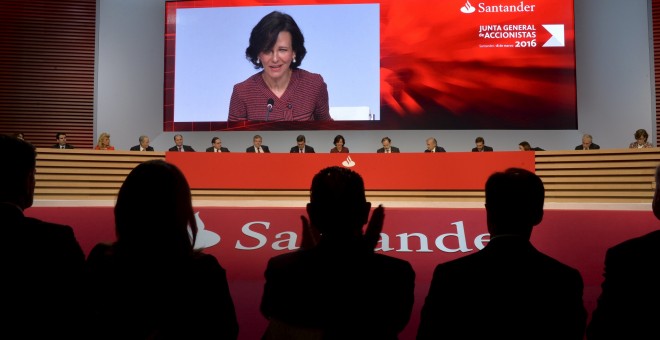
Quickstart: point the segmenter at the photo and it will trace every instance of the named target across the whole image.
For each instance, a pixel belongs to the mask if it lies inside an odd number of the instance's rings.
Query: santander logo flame
[[[475,12],[476,8],[471,5],[469,1],[466,1],[465,5],[460,9],[462,13],[466,13],[467,14]]]
[[[350,156],[348,156],[345,161],[342,162],[342,165],[345,167],[351,167],[355,166],[356,163],[352,160]]]

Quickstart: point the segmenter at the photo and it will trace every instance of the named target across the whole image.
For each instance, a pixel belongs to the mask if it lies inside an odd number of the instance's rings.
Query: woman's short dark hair
[[[644,138],[645,141],[649,140],[648,139],[648,134],[646,130],[644,129],[639,129],[635,132],[634,136],[636,140],[637,139]]]
[[[523,141],[519,143],[519,146],[522,146],[525,151],[529,151],[531,150],[531,146],[529,142],[525,141]]]
[[[193,209],[190,187],[183,173],[174,165],[161,160],[150,160],[142,163],[135,167],[126,178],[119,191],[114,211],[117,242],[121,249],[131,253],[143,251],[154,252],[159,255],[186,256],[192,254],[197,232],[197,227]]]
[[[293,51],[295,52],[295,60],[291,64],[291,69],[295,69],[299,67],[306,54],[306,49],[304,46],[304,38],[302,33],[295,21],[290,15],[277,11],[273,11],[262,18],[252,30],[249,40],[249,45],[246,50],[246,58],[253,64],[256,70],[264,66],[258,62],[259,53],[272,49],[277,40],[279,33],[285,31],[291,33]]]
[[[345,146],[345,143],[346,145],[345,138],[341,135],[337,135],[334,139],[333,144],[335,145],[341,140]]]

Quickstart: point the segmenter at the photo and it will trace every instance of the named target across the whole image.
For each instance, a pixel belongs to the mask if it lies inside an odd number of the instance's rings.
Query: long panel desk
[[[167,159],[180,166],[190,181],[194,200],[270,200],[307,200],[311,177],[324,166],[346,164],[362,174],[365,179],[369,200],[378,201],[483,202],[483,184],[489,173],[507,166],[531,167],[544,180],[547,202],[610,203],[648,203],[653,196],[655,166],[660,164],[660,148],[644,149],[616,149],[581,151],[501,152],[483,154],[460,152],[449,152],[445,154],[406,153],[398,154],[262,154],[232,153],[228,154],[145,152],[84,150],[64,150],[39,148],[37,160],[37,185],[34,196],[38,200],[114,200],[124,178],[137,164],[150,159]]]

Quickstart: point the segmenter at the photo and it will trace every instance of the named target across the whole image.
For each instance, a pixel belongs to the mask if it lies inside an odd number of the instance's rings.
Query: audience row
[[[635,132],[635,142],[630,143],[629,148],[649,148],[654,146],[648,140],[648,134],[645,129],[640,129]],[[290,148],[290,153],[316,153],[314,147],[307,145],[305,135],[298,135],[296,139],[296,145]],[[263,144],[263,138],[259,135],[255,135],[251,146],[247,147],[245,153],[271,153],[269,147]],[[175,145],[168,149],[168,151],[189,152],[197,151],[192,147],[185,144],[181,134],[175,134],[174,139]],[[576,146],[574,150],[592,150],[601,149],[598,144],[593,143],[593,136],[584,133],[581,145]],[[333,141],[334,147],[328,152],[333,153],[349,153],[345,138],[341,135],[337,135]],[[382,147],[376,150],[377,153],[401,153],[400,149],[392,145],[392,139],[384,136],[381,140]],[[154,151],[148,136],[143,135],[139,137],[139,144],[131,147],[129,151]],[[116,150],[110,143],[110,135],[104,131],[99,137],[95,150]],[[231,152],[228,148],[222,146],[222,141],[218,136],[211,138],[211,145],[204,150],[207,152]],[[447,152],[444,148],[438,145],[436,138],[430,137],[426,139],[426,148],[423,152]],[[492,147],[485,145],[485,139],[480,136],[475,139],[475,147],[470,151],[475,152],[490,152],[495,151]],[[66,133],[61,132],[56,135],[57,142],[51,148],[72,149],[75,147],[66,141]],[[546,151],[539,147],[532,147],[529,142],[523,141],[518,144],[519,151]],[[17,137],[22,138],[22,134],[17,134]]]
[[[114,207],[116,242],[96,244],[86,259],[71,227],[25,217],[23,211],[32,205],[35,182],[36,151],[28,142],[0,135],[0,145],[12,161],[0,168],[0,218],[8,241],[2,246],[5,292],[2,297],[6,332],[20,338],[115,339],[237,339],[239,327],[226,273],[216,257],[195,249],[197,230],[189,184],[179,168],[162,160],[150,160],[135,167],[122,184]],[[490,240],[482,250],[436,266],[422,310],[416,339],[583,339],[586,330],[587,340],[657,338],[659,334],[655,322],[659,319],[659,231],[609,249],[606,259],[606,275],[598,305],[588,326],[583,299],[583,279],[577,270],[535,249],[530,240],[534,227],[543,220],[545,188],[539,176],[524,169],[512,168],[492,174],[485,183],[486,218]],[[416,273],[408,261],[375,252],[384,223],[385,211],[382,205],[374,209],[366,199],[364,181],[356,171],[341,167],[327,167],[312,178],[307,216],[301,216],[302,239],[300,249],[273,257],[267,263],[260,312],[269,322],[262,339],[396,339],[411,318]],[[660,186],[656,186],[652,210],[660,220]],[[656,168],[656,181],[660,180],[660,167]],[[27,319],[34,326],[22,327]]]

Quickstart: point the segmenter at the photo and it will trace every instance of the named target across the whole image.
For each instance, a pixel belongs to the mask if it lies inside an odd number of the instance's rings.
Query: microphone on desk
[[[269,115],[273,108],[274,102],[275,101],[271,98],[269,98],[267,102],[267,110],[266,119],[264,120],[268,121]]]

